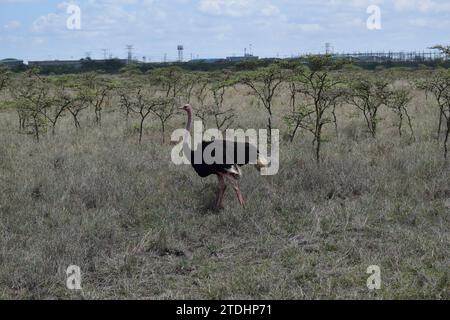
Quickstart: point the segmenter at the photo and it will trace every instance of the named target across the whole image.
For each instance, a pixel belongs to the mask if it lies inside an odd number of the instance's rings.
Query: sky
[[[0,58],[16,58],[25,60],[68,59],[81,59],[89,52],[91,57],[97,59],[104,58],[105,48],[108,56],[126,58],[126,45],[134,45],[134,56],[141,60],[145,55],[147,61],[163,61],[165,54],[168,60],[175,60],[177,56],[177,44],[183,44],[185,49],[184,56],[186,60],[192,58],[220,58],[236,55],[243,55],[245,50],[261,57],[287,57],[304,53],[319,53],[325,51],[325,43],[330,42],[335,52],[372,51],[422,51],[436,44],[450,44],[450,0],[82,0],[74,1],[52,0],[0,0]],[[375,5],[380,11],[380,29],[369,29],[367,23],[373,21],[373,11],[368,12],[368,7]],[[79,9],[79,16],[73,6]]]

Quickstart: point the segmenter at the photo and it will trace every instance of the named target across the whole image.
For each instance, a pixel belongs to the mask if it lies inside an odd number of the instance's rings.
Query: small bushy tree
[[[295,88],[296,92],[301,94],[303,101],[298,105],[292,105],[292,114],[286,120],[291,129],[291,140],[293,140],[298,129],[302,128],[312,133],[314,138],[313,142],[315,149],[316,163],[320,163],[321,148],[323,140],[323,129],[327,124],[335,122],[336,118],[331,116],[342,96],[344,91],[339,88],[343,83],[339,78],[332,74],[332,70],[336,68],[336,62],[332,60],[330,56],[313,56],[309,58],[310,68],[299,67],[294,70],[291,79],[291,88]],[[292,93],[291,95],[291,104],[292,102]]]
[[[52,86],[50,94],[50,102],[44,110],[43,115],[46,119],[51,125],[52,135],[55,135],[56,131],[56,126],[58,122],[64,115],[69,105],[73,103],[74,97],[72,93],[71,83],[71,79],[67,77],[62,77],[54,80],[51,84]]]
[[[439,70],[426,80],[419,83],[419,88],[426,90],[426,92],[433,94],[437,103],[439,110],[439,117],[437,133],[437,141],[440,142],[443,134],[444,144],[444,155],[447,160],[448,154],[448,144],[450,137],[450,70]],[[443,130],[444,123],[446,128]]]
[[[359,109],[362,112],[367,125],[368,130],[374,139],[376,136],[379,119],[379,114],[381,107],[386,105],[389,94],[389,83],[387,80],[377,77],[373,77],[366,75],[360,76],[350,81],[350,91],[347,97],[347,101],[352,105]]]
[[[0,92],[2,92],[5,88],[6,90],[7,85],[10,80],[11,75],[10,71],[6,68],[0,66]]]
[[[270,135],[273,125],[273,103],[277,93],[286,78],[286,71],[278,64],[272,64],[272,65],[252,71],[241,73],[238,79],[238,82],[243,84],[249,88],[252,95],[256,97],[263,106],[268,114],[267,127]]]
[[[171,99],[165,98],[160,98],[152,101],[153,107],[150,108],[151,111],[159,120],[161,127],[162,144],[165,144],[165,140],[166,126],[168,121],[174,116],[176,109],[175,103]]]
[[[102,119],[102,112],[112,90],[113,86],[111,82],[108,79],[98,76],[98,74],[91,72],[93,73],[88,73],[82,76],[80,89],[84,91],[83,95],[87,100],[87,101],[94,111],[95,119],[95,123],[100,126]]]
[[[412,98],[411,92],[405,88],[394,88],[389,92],[386,104],[389,109],[393,110],[397,117],[396,125],[400,136],[404,135],[403,134],[403,124],[406,118],[408,126],[410,130],[411,137],[415,138],[414,137],[414,131],[410,114],[409,116],[408,108]]]
[[[46,131],[46,123],[44,114],[51,103],[50,94],[50,86],[47,80],[39,76],[38,70],[32,69],[17,77],[14,84],[10,88],[13,101],[19,116],[20,131],[30,127],[32,133],[37,141],[39,142],[41,133]]]

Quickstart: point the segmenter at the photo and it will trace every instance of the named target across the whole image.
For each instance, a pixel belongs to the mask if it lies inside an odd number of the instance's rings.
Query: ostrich
[[[269,163],[263,156],[259,154],[257,147],[249,143],[241,143],[223,140],[217,140],[209,142],[205,141],[201,142],[196,148],[190,149],[187,142],[190,137],[189,135],[191,131],[193,115],[193,110],[191,105],[187,104],[179,109],[186,111],[188,117],[186,129],[186,134],[183,146],[183,153],[189,159],[192,166],[196,173],[202,178],[215,174],[218,178],[219,186],[215,203],[215,209],[223,209],[223,202],[224,194],[227,188],[226,182],[230,183],[236,194],[241,207],[245,207],[245,201],[240,189],[239,181],[242,176],[242,172],[240,168],[245,165],[256,162],[255,166],[258,171],[265,167],[268,167]],[[215,156],[215,151],[221,152],[223,156],[223,160],[220,164],[215,162],[211,164],[206,163],[204,157],[204,152],[206,148],[214,143],[214,151],[212,151],[212,156]],[[200,161],[195,161],[195,153],[202,151]],[[238,157],[238,151],[245,151],[245,157]]]

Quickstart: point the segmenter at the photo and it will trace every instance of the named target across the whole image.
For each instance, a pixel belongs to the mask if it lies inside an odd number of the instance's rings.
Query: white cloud
[[[199,6],[199,10],[204,13],[215,15],[229,16],[234,17],[241,17],[255,15],[272,16],[280,14],[279,8],[272,4],[266,1],[260,0],[200,0]]]
[[[261,9],[261,14],[265,16],[272,16],[279,15],[280,13],[280,9],[277,7],[271,4],[268,4]]]
[[[5,29],[10,30],[17,29],[21,26],[21,22],[17,20],[13,20],[8,22],[4,25],[4,27]]]
[[[59,31],[63,30],[66,26],[64,16],[53,13],[50,13],[44,16],[41,16],[35,20],[32,24],[32,26],[31,30],[36,33],[51,32]]]
[[[137,55],[161,59],[165,52],[170,57],[176,55],[176,44],[184,43],[187,55],[224,56],[237,52],[252,43],[256,55],[267,56],[275,53],[323,50],[323,43],[329,41],[339,50],[382,49],[402,50],[426,48],[435,43],[448,42],[450,0],[238,0],[60,0],[54,1],[34,0],[0,0],[0,4],[4,4],[10,7],[7,19],[0,24],[0,31],[8,29],[3,36],[5,54],[16,55],[27,51],[29,44],[40,44],[37,54],[46,57],[50,54],[66,56],[78,56],[88,50],[93,52],[93,56],[100,55],[101,48],[109,48],[114,55],[123,56],[125,45],[129,43],[135,46]],[[366,26],[367,8],[371,3],[381,6],[384,23],[383,33],[368,35]],[[81,7],[82,30],[67,30],[66,21],[70,15],[66,11],[68,4],[76,3]],[[33,20],[21,14],[20,10],[14,8],[16,2],[29,3],[26,8],[35,13]],[[29,35],[23,32],[25,27],[32,31]],[[6,34],[17,38],[5,38]],[[25,49],[17,49],[20,45]],[[411,40],[414,35],[417,39]]]
[[[411,10],[418,11],[423,13],[432,12],[450,12],[450,3],[445,0],[444,1],[440,0],[394,0],[394,6],[396,10],[400,11],[404,11]]]

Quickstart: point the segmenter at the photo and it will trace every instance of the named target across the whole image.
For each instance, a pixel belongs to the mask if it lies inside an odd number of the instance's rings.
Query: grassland
[[[7,299],[115,299],[401,299],[450,299],[450,166],[443,160],[442,149],[433,138],[437,121],[437,108],[419,91],[415,91],[411,109],[417,136],[416,141],[398,136],[391,113],[384,112],[376,140],[371,138],[360,115],[351,106],[344,106],[339,115],[339,137],[328,125],[321,166],[316,165],[309,135],[302,131],[292,144],[285,140],[281,142],[281,167],[278,176],[262,177],[252,168],[245,168],[241,186],[249,204],[242,210],[231,191],[226,194],[224,211],[218,212],[211,209],[216,190],[216,177],[201,180],[189,166],[174,166],[170,160],[171,145],[161,145],[158,122],[154,119],[146,124],[143,144],[137,144],[134,118],[127,123],[117,112],[106,111],[101,128],[94,125],[91,112],[86,111],[82,120],[82,129],[76,132],[68,116],[58,125],[56,137],[49,134],[36,143],[32,137],[17,133],[17,116],[13,110],[0,111],[0,298]],[[239,88],[227,94],[227,104],[236,108],[238,116],[235,127],[265,128],[265,115],[252,98]],[[66,287],[66,267],[76,264],[82,269],[82,292],[71,292]],[[381,266],[382,290],[370,291],[366,286],[366,268],[371,265]],[[282,117],[287,108],[281,93],[275,104],[275,126],[285,132]],[[166,132],[184,126],[184,115],[177,115]]]

